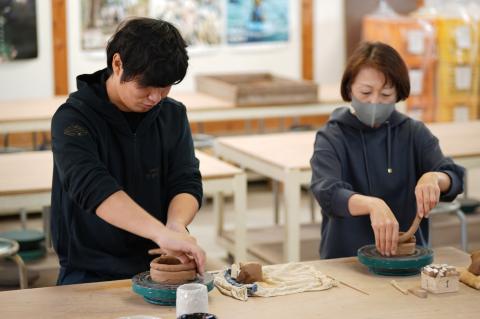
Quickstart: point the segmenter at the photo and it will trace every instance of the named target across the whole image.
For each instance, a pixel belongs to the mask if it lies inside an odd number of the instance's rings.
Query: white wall
[[[0,100],[22,99],[53,96],[54,90],[52,48],[52,33],[51,0],[36,0],[37,20],[37,32],[38,58],[26,60],[21,60],[0,64]]]
[[[291,14],[291,42],[286,45],[280,45],[270,49],[266,48],[225,49],[204,53],[191,53],[189,73],[184,81],[178,86],[178,90],[192,90],[194,86],[194,77],[196,73],[236,71],[268,71],[281,75],[297,78],[301,77],[301,53],[299,17],[299,1],[290,0]],[[37,59],[0,64],[0,100],[6,100],[24,98],[46,97],[54,95],[53,63],[52,50],[52,30],[51,1],[37,0],[37,16],[39,55]],[[316,81],[321,84],[335,84],[339,82],[343,71],[345,56],[344,24],[343,20],[344,14],[343,1],[324,1],[316,0],[315,5],[315,36],[314,40],[315,68],[314,72]],[[69,83],[70,91],[75,90],[75,77],[80,74],[94,71],[105,66],[105,57],[92,57],[80,52],[80,1],[67,1],[67,19]]]
[[[190,91],[194,89],[194,76],[198,73],[214,73],[236,71],[240,72],[251,71],[268,71],[280,75],[296,78],[301,78],[301,52],[299,16],[299,0],[290,0],[291,38],[288,44],[271,47],[252,47],[240,49],[224,48],[202,52],[194,52],[190,54],[190,65],[186,78],[177,86],[176,90]],[[94,56],[82,52],[80,42],[80,6],[79,1],[68,1],[67,6],[68,35],[69,69],[69,84],[70,90],[75,90],[75,77],[80,74],[93,72],[106,66],[106,59],[105,54]]]
[[[315,13],[314,24],[314,59],[315,63],[314,70],[315,80],[320,84],[338,84],[341,79],[345,62],[346,42],[345,38],[344,7],[344,1],[328,1],[316,0],[314,9]]]

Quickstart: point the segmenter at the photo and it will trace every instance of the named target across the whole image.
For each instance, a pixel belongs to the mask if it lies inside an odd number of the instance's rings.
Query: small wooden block
[[[459,290],[459,276],[457,275],[442,277],[432,277],[422,272],[421,277],[421,287],[426,290],[430,292],[438,294],[438,293],[442,293],[455,292]]]

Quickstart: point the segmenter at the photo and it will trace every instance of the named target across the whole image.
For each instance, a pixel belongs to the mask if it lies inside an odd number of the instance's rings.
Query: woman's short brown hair
[[[351,85],[362,68],[370,67],[384,74],[387,83],[395,87],[397,96],[397,102],[405,99],[409,96],[410,88],[409,74],[405,63],[397,51],[387,44],[379,42],[363,42],[355,50],[348,60],[341,82],[341,94],[344,101],[351,101]]]

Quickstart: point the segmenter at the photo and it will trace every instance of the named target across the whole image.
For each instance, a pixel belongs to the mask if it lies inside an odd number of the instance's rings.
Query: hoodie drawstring
[[[386,121],[387,127],[387,173],[390,174],[393,172],[391,161],[391,125],[389,121]]]
[[[363,131],[360,131],[362,143],[362,148],[364,160],[364,163],[366,174],[368,186],[369,194],[372,194],[372,190],[368,165],[367,161],[368,161],[367,153],[366,148],[366,144],[364,135]]]

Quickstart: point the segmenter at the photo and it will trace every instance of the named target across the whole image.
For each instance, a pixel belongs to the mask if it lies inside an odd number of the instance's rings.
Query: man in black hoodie
[[[365,245],[374,243],[381,254],[389,256],[396,254],[399,230],[406,231],[417,215],[427,217],[430,210],[441,200],[450,201],[463,191],[463,181],[464,169],[442,154],[438,141],[423,123],[414,120],[395,110],[395,103],[408,97],[410,89],[408,70],[398,53],[388,45],[377,42],[361,44],[350,58],[342,79],[341,92],[343,99],[351,102],[353,111],[346,107],[335,109],[325,127],[318,131],[311,160],[312,174],[311,188],[322,208],[322,232],[320,250],[320,258],[336,258],[356,255],[357,249]],[[420,243],[428,237],[428,221],[423,219],[416,235]]]
[[[167,97],[171,86],[180,82],[185,76],[188,64],[186,45],[177,29],[169,23],[149,18],[137,18],[123,22],[109,41],[107,48],[107,68],[94,73],[77,76],[77,89],[56,112],[52,121],[52,147],[54,158],[52,197],[52,235],[54,247],[59,256],[61,268],[57,284],[67,284],[129,278],[149,268],[148,250],[160,247],[185,263],[194,258],[200,273],[204,272],[205,254],[185,229],[199,209],[203,193],[198,161],[195,157],[192,139],[184,105]]]

